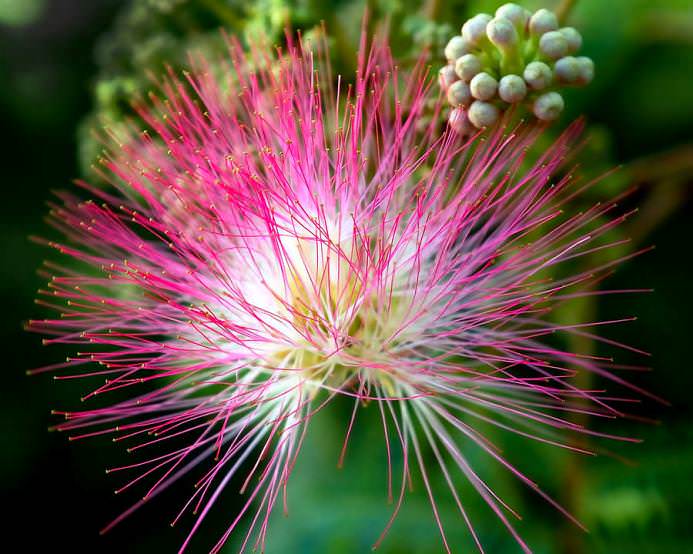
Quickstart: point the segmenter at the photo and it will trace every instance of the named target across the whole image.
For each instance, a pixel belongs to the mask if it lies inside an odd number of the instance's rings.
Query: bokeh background
[[[141,0],[134,3],[115,0],[0,0],[0,210],[3,378],[0,388],[0,485],[4,552],[172,552],[180,543],[186,528],[170,529],[168,523],[185,497],[185,490],[164,494],[103,538],[97,531],[137,497],[114,497],[115,481],[102,470],[126,458],[108,439],[69,443],[64,435],[48,432],[51,408],[74,408],[86,384],[25,376],[25,370],[58,360],[65,352],[40,346],[40,338],[22,331],[22,321],[43,314],[33,301],[42,280],[35,272],[49,252],[29,241],[29,235],[54,236],[43,220],[52,189],[69,187],[73,178],[89,175],[98,147],[89,130],[118,123],[130,110],[126,98],[148,87],[145,70],[161,71],[163,59],[179,68],[189,47],[214,52],[220,47],[219,26],[242,35],[259,30],[278,38],[285,22],[308,31],[322,19],[332,32],[335,67],[349,71],[365,1],[359,0]],[[625,201],[642,209],[625,230],[638,246],[656,245],[656,249],[622,265],[604,286],[621,289],[652,287],[654,293],[604,298],[597,304],[571,306],[572,311],[594,311],[601,320],[636,314],[639,320],[606,331],[609,338],[633,344],[651,353],[649,358],[619,351],[618,362],[651,366],[655,371],[632,374],[630,379],[672,403],[670,407],[647,400],[634,408],[634,419],[592,425],[645,440],[640,445],[602,444],[613,455],[577,458],[505,436],[498,439],[511,459],[584,520],[591,533],[584,534],[536,498],[479,458],[482,470],[526,518],[518,527],[537,553],[681,554],[693,552],[693,371],[691,361],[693,304],[691,298],[693,147],[693,13],[687,0],[577,0],[569,19],[585,36],[584,52],[596,61],[598,76],[590,88],[570,94],[564,123],[582,113],[587,117],[589,140],[580,160],[587,176],[622,166],[593,193],[607,197],[632,183],[639,188]],[[378,427],[360,419],[344,470],[335,468],[345,426],[339,405],[316,421],[291,486],[290,518],[274,517],[268,553],[366,553],[388,519],[382,441]],[[395,51],[405,62],[425,44],[443,43],[470,14],[494,10],[498,3],[477,0],[379,1],[369,1],[375,19],[390,16]],[[416,487],[381,551],[388,553],[433,553],[442,550],[423,488]],[[483,539],[493,554],[519,551],[488,510],[468,494]],[[191,552],[205,552],[239,505],[234,490],[228,492],[192,546]],[[441,507],[457,552],[474,551],[450,503]],[[554,7],[553,0],[524,2],[528,8]],[[602,348],[591,344],[575,344],[580,349]]]

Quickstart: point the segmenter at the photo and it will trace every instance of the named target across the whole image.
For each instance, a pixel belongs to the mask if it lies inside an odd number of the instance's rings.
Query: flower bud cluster
[[[481,128],[493,125],[505,110],[514,105],[524,105],[541,121],[552,121],[559,117],[564,107],[564,101],[560,91],[563,87],[588,85],[594,77],[594,64],[590,58],[576,55],[582,45],[582,38],[579,32],[571,27],[560,28],[556,15],[545,8],[533,13],[514,3],[508,3],[498,8],[494,17],[488,14],[478,14],[464,23],[460,35],[454,37],[448,42],[444,52],[448,63],[440,70],[439,81],[452,108],[448,123],[457,131],[463,134],[475,127]]]

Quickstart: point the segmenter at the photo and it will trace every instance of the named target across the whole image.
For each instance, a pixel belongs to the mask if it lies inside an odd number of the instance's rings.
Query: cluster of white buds
[[[563,96],[558,92],[562,87],[587,85],[594,78],[594,64],[589,57],[575,57],[582,44],[580,32],[571,27],[560,28],[556,15],[545,8],[533,13],[514,3],[508,3],[498,8],[494,17],[488,14],[479,14],[468,20],[462,27],[461,34],[452,38],[444,49],[448,64],[440,70],[440,83],[452,108],[448,120],[453,129],[465,135],[472,127],[481,128],[493,125],[504,111],[513,105],[525,105],[541,121],[551,121],[558,118],[564,107]]]

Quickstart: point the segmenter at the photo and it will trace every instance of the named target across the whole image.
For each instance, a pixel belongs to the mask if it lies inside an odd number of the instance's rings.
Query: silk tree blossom
[[[244,503],[212,550],[218,552],[234,530],[242,526],[242,549],[264,548],[270,513],[278,501],[287,506],[286,486],[312,418],[338,395],[354,399],[353,416],[339,432],[348,438],[359,409],[379,410],[388,460],[402,456],[402,475],[389,464],[388,488],[394,502],[392,518],[375,545],[381,544],[404,499],[409,481],[428,496],[446,551],[450,550],[435,498],[450,493],[480,551],[484,551],[454,480],[461,471],[527,553],[529,549],[512,525],[514,513],[476,472],[465,453],[473,444],[560,510],[565,511],[507,459],[474,427],[478,422],[550,444],[581,451],[565,434],[597,434],[570,421],[574,411],[609,417],[620,415],[603,392],[577,389],[570,377],[582,370],[616,381],[608,361],[563,350],[549,335],[591,335],[596,322],[559,326],[549,317],[555,306],[590,289],[610,265],[571,272],[560,270],[593,251],[611,247],[603,236],[624,218],[609,219],[614,204],[600,204],[578,214],[564,213],[570,199],[584,189],[562,168],[580,130],[576,123],[533,163],[526,154],[542,130],[536,127],[498,128],[482,140],[463,141],[455,132],[440,132],[425,110],[436,84],[421,66],[403,78],[382,42],[362,46],[354,85],[348,85],[305,47],[290,42],[285,51],[267,57],[258,47],[248,56],[233,42],[221,81],[201,58],[182,82],[171,74],[162,85],[163,94],[139,109],[151,130],[134,134],[102,161],[108,189],[80,183],[92,199],[85,201],[66,192],[50,214],[65,240],[49,243],[73,262],[47,265],[53,275],[41,301],[59,311],[60,318],[30,321],[30,328],[49,336],[44,342],[76,345],[80,352],[48,370],[73,370],[58,378],[99,377],[104,381],[84,396],[83,410],[56,412],[66,417],[58,427],[76,438],[108,433],[140,457],[130,465],[108,470],[126,476],[120,491],[137,488],[144,497],[106,529],[190,472],[199,472],[196,487],[173,521],[195,513],[183,551],[225,487],[231,484],[245,492]],[[441,472],[450,490],[433,491],[432,473]]]

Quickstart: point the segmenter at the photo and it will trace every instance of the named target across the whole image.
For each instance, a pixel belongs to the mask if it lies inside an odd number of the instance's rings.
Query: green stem
[[[625,169],[634,185],[640,185],[659,182],[663,180],[680,177],[690,179],[693,175],[693,143],[681,145],[671,150],[651,155],[632,161],[626,165]]]
[[[435,21],[439,18],[442,6],[442,0],[427,0],[424,2],[423,11],[424,15],[430,20]]]
[[[585,471],[583,458],[579,456],[569,456],[564,469],[563,480],[563,505],[571,513],[579,518],[584,504],[585,480]],[[560,550],[562,554],[584,554],[586,545],[584,533],[571,522],[565,522],[563,531],[560,535]],[[577,314],[576,321],[594,321],[597,316],[597,296],[586,296],[574,302],[574,310]],[[593,338],[580,335],[572,335],[568,337],[571,352],[579,355],[592,356],[596,354],[597,344]],[[571,380],[571,385],[580,390],[589,390],[594,388],[594,374],[579,367],[575,367],[576,373]],[[580,427],[587,427],[589,422],[589,415],[582,412],[576,411],[570,413],[569,420]],[[586,409],[589,407],[589,402],[579,397],[575,402]],[[586,440],[581,446],[589,448],[589,444]],[[591,287],[584,292],[590,292],[595,289]]]
[[[638,25],[640,29],[640,36],[646,37],[648,41],[670,43],[684,45],[689,45],[693,43],[693,13],[687,15],[685,12],[673,10],[657,10],[642,17]]]
[[[563,24],[565,23],[570,14],[570,13],[577,3],[577,0],[561,0],[555,11],[557,17],[560,23]]]
[[[658,154],[632,162],[625,168],[635,185],[652,184],[651,188],[639,214],[630,224],[627,231],[632,240],[631,249],[635,249],[659,226],[684,204],[689,190],[685,185],[693,172],[693,145],[683,145],[671,151]],[[563,484],[564,482],[563,502],[568,511],[578,516],[583,503],[585,474],[582,457],[570,456],[564,471]],[[561,554],[583,554],[586,550],[585,536],[570,524],[561,535]],[[578,321],[595,321],[597,314],[596,296],[587,296],[575,302],[574,309],[578,316]],[[595,355],[597,343],[591,338],[579,335],[570,335],[570,352],[586,355]],[[577,372],[570,382],[578,389],[587,390],[593,388],[594,374],[583,370]],[[589,418],[585,413],[573,412],[570,418],[571,422],[586,427]],[[575,400],[580,403],[585,401]]]
[[[501,71],[502,75],[513,74],[521,74],[525,65],[523,61],[519,46],[513,46],[502,51],[501,62]]]
[[[240,29],[242,26],[241,20],[233,9],[222,0],[201,0],[201,2],[207,9],[215,14],[224,24],[226,26],[236,29]]]
[[[639,212],[627,228],[628,234],[634,245],[641,245],[652,233],[672,216],[685,203],[687,194],[685,181],[681,179],[668,179],[655,184],[640,208]]]
[[[693,175],[693,144],[685,144],[672,150],[650,156],[632,162],[625,168],[634,186],[649,186],[648,195],[642,203],[637,217],[633,218],[627,229],[628,234],[635,246],[643,243],[648,236],[682,206],[691,192],[689,184]]]

